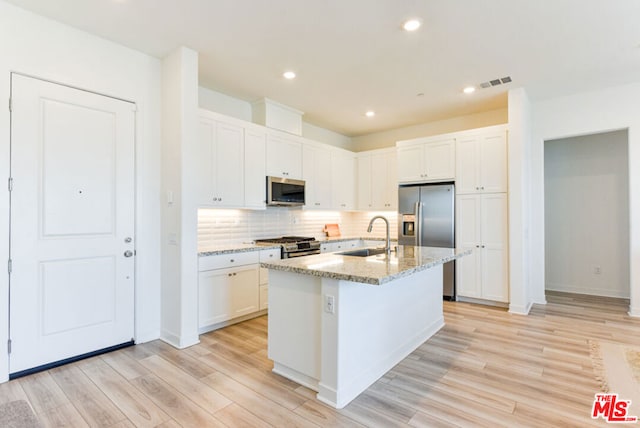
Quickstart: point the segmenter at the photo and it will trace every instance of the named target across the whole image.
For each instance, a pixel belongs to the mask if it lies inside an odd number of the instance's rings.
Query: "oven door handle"
[[[310,255],[315,255],[320,254],[320,250],[308,250],[310,251],[305,251],[293,252],[287,253],[287,257],[285,258],[292,258],[305,256]]]

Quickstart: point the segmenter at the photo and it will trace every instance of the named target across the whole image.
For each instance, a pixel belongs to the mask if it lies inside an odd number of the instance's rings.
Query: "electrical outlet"
[[[601,274],[601,267],[599,266],[595,266],[594,269],[594,274],[599,275]]]
[[[325,295],[325,312],[327,313],[334,314],[335,312],[335,300],[334,296],[330,295]]]

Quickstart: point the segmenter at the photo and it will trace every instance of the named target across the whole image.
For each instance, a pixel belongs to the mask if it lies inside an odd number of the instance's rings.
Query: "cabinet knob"
[[[315,205],[318,206],[321,204],[317,202],[316,201]]]
[[[481,188],[481,190],[484,190],[485,189],[483,185]]]
[[[230,259],[231,264],[232,263],[236,261],[234,259]]]
[[[476,245],[476,248],[480,248],[480,245]]]
[[[485,245],[482,245],[481,248],[485,248]]]

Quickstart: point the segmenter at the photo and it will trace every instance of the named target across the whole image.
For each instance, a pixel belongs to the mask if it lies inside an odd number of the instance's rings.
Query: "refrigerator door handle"
[[[415,218],[415,231],[417,238],[416,246],[422,246],[422,203],[416,201],[414,210]]]

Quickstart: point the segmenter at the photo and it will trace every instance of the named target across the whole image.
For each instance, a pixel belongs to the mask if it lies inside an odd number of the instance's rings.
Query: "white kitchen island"
[[[434,334],[444,325],[442,302],[443,264],[469,253],[443,248],[399,246],[397,253],[360,257],[341,255],[334,253],[281,260],[262,264],[269,272],[268,357],[274,361],[273,371],[318,392],[318,399],[336,408],[342,408]]]

